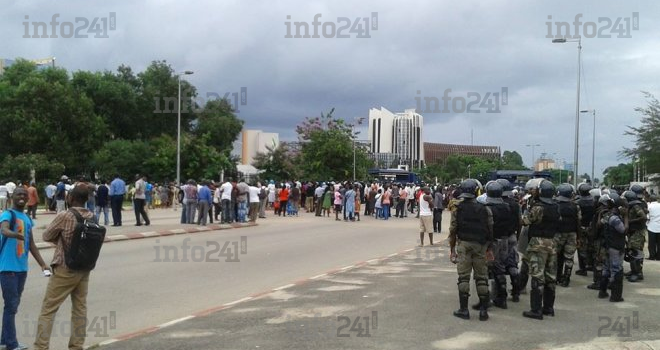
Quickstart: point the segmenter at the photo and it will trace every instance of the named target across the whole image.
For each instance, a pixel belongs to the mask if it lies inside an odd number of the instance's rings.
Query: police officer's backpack
[[[99,225],[92,221],[85,219],[75,209],[69,209],[70,212],[73,213],[77,220],[70,246],[65,251],[65,261],[67,266],[73,270],[90,271],[94,269],[97,260],[106,235],[106,231],[105,227]]]

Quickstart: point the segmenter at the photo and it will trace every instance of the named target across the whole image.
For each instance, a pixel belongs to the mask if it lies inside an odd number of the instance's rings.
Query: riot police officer
[[[619,196],[612,192],[611,194],[602,196],[599,201],[607,210],[602,216],[601,223],[604,228],[604,248],[607,249],[607,259],[604,265],[602,277],[598,297],[602,299],[609,296],[607,292],[608,285],[611,285],[611,291],[610,302],[620,302],[625,300],[622,298],[623,278],[622,263],[626,241],[625,240],[625,234],[628,224],[627,215],[622,219],[619,208],[624,206]]]
[[[559,226],[559,212],[557,203],[552,200],[556,188],[549,180],[543,180],[538,187],[538,201],[534,202],[527,215],[523,216],[523,224],[528,226],[529,244],[527,250],[529,269],[529,274],[531,278],[530,302],[531,310],[523,312],[524,317],[542,320],[544,315],[554,316],[555,289],[557,262],[557,253],[554,238]]]
[[[509,205],[503,201],[502,197],[503,189],[502,185],[494,180],[486,184],[486,202],[492,213],[493,219],[493,243],[492,248],[494,259],[490,266],[494,277],[495,295],[493,301],[493,305],[503,309],[507,309],[507,291],[506,268],[509,250],[509,239],[511,224],[513,219],[512,212]]]
[[[595,211],[595,206],[594,197],[592,197],[590,192],[593,188],[587,183],[581,183],[578,187],[579,198],[577,199],[576,203],[579,207],[581,215],[580,226],[577,236],[578,265],[579,269],[575,273],[576,275],[587,276],[587,271],[593,267],[590,254],[589,253],[589,237],[591,228],[591,224]]]
[[[520,288],[520,279],[518,267],[519,262],[517,249],[518,239],[522,225],[521,208],[518,200],[513,197],[513,186],[507,179],[498,179],[497,182],[501,184],[503,189],[502,196],[503,201],[508,204],[511,211],[511,219],[509,223],[508,233],[509,232],[507,260],[506,261],[506,269],[510,277],[512,288],[511,293],[513,302],[519,302]]]
[[[625,191],[624,196],[628,202],[628,246],[630,257],[629,261],[630,265],[631,273],[627,278],[629,282],[638,282],[644,280],[643,271],[644,255],[643,250],[647,234],[647,210],[646,203],[642,201],[644,189],[639,185],[636,184],[631,187],[630,191]]]
[[[452,262],[457,264],[458,282],[460,308],[453,313],[454,316],[465,319],[470,319],[468,307],[470,276],[474,270],[474,277],[477,291],[481,305],[479,319],[483,321],[488,319],[487,307],[489,300],[487,259],[486,255],[493,238],[493,216],[490,208],[477,202],[476,198],[479,185],[475,179],[467,179],[460,184],[462,201],[457,204],[456,210],[452,212],[449,237],[451,252],[450,257]]]
[[[568,287],[570,283],[570,279],[573,267],[577,241],[577,235],[580,229],[581,219],[581,212],[579,206],[572,202],[573,188],[570,184],[565,183],[558,186],[556,201],[559,207],[560,220],[557,234],[555,236],[555,242],[558,256],[557,271],[557,284],[564,287]]]
[[[523,256],[519,275],[520,275],[519,290],[521,294],[526,294],[526,288],[529,278],[529,261],[527,252],[529,241],[529,226],[523,226],[521,229],[518,241],[518,250]],[[525,190],[528,194],[523,198],[526,198],[525,211],[524,209],[525,214],[528,214],[530,210],[538,200],[538,190],[540,183],[545,180],[541,178],[536,178],[528,181],[525,186]]]

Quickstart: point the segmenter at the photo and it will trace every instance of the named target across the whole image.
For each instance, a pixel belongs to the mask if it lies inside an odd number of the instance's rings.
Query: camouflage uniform
[[[550,286],[554,289],[554,285],[556,280],[557,258],[557,252],[554,238],[530,237],[527,249],[527,259],[529,263],[529,276],[533,279],[537,279],[544,282],[543,284]],[[543,207],[536,205],[530,209],[528,214],[523,217],[523,224],[527,226],[536,223],[540,223],[543,219]]]
[[[630,205],[628,212],[629,231],[628,248],[630,251],[630,260],[631,274],[628,278],[630,282],[635,282],[643,280],[643,274],[642,272],[644,256],[643,249],[646,241],[647,231],[646,227],[647,215],[642,203],[636,203]]]
[[[604,228],[602,224],[602,217],[608,213],[608,209],[601,204],[599,204],[594,215],[590,232],[591,233],[590,237],[589,248],[594,271],[593,279],[593,283],[587,287],[590,289],[598,290],[605,263],[607,262],[609,256],[608,251],[604,246]]]
[[[579,231],[580,223],[582,219],[580,207],[575,204],[576,212],[576,220],[574,230],[573,232],[558,232],[554,238],[556,248],[558,255],[557,273],[558,275],[558,283],[567,288],[574,263],[574,256],[577,249],[577,236]]]
[[[486,258],[486,251],[493,238],[488,238],[488,243],[484,244],[473,242],[462,241],[457,238],[457,232],[458,228],[456,210],[451,213],[450,233],[449,238],[451,248],[456,246],[457,262],[458,286],[459,292],[469,294],[470,287],[469,286],[470,277],[474,269],[474,278],[478,295],[488,295],[488,264]],[[489,229],[491,233],[493,224],[492,213],[488,209],[489,217]]]

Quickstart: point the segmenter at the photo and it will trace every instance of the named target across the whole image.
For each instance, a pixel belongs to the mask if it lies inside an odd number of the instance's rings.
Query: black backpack
[[[106,233],[105,227],[99,225],[92,221],[84,219],[76,210],[68,209],[75,216],[77,220],[70,246],[65,251],[65,261],[67,266],[73,270],[90,271],[94,269],[102,247]]]

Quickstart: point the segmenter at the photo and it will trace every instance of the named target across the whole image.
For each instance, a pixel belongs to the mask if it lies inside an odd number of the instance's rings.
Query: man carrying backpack
[[[49,281],[43,301],[38,323],[34,349],[41,350],[48,349],[55,315],[60,306],[70,294],[72,302],[71,333],[68,349],[83,349],[86,333],[87,308],[86,301],[90,271],[90,269],[73,269],[69,266],[72,242],[74,242],[74,233],[79,222],[74,211],[90,222],[94,223],[94,214],[85,207],[85,203],[88,199],[88,189],[86,185],[78,185],[71,190],[68,197],[69,211],[59,213],[43,234],[44,241],[56,244],[52,262],[53,275]]]

